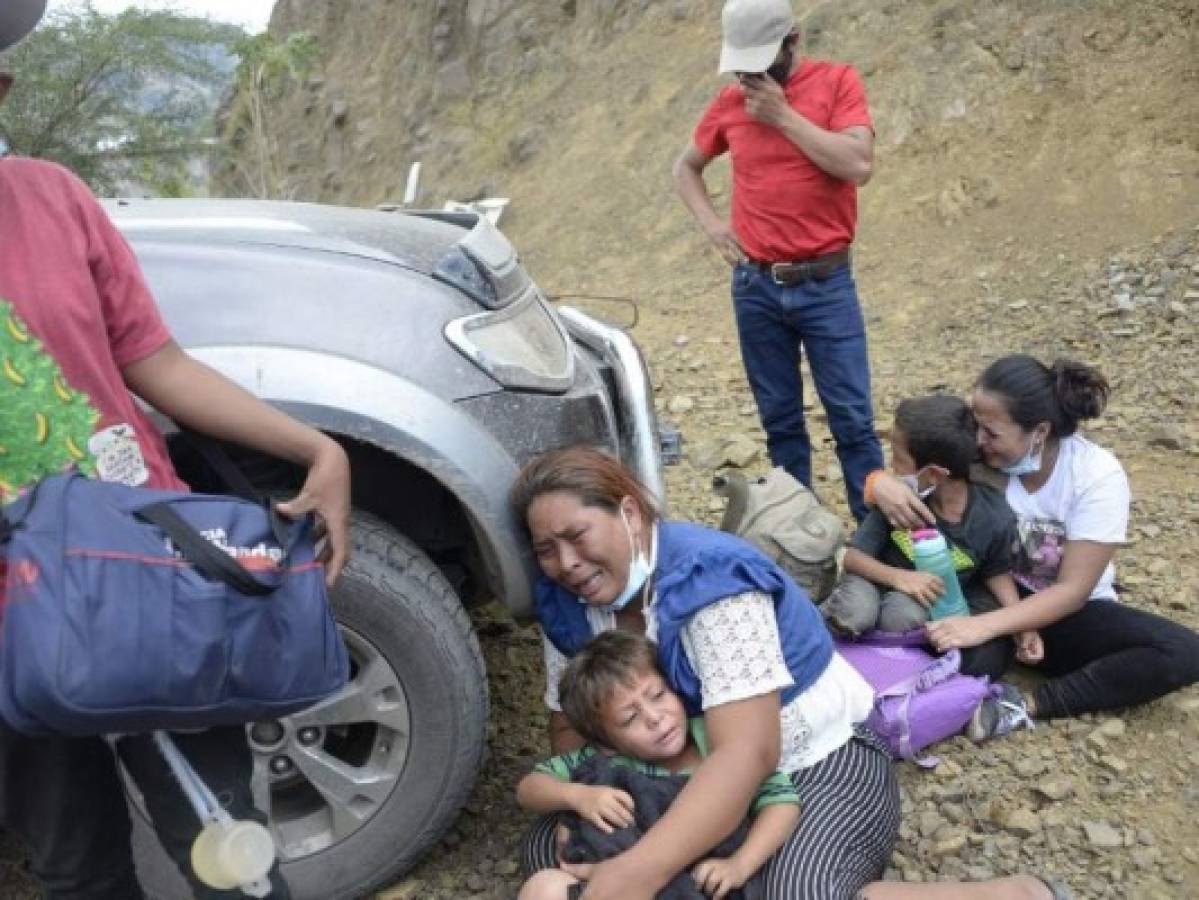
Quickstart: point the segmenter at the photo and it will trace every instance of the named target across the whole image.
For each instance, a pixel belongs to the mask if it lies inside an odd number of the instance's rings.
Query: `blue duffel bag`
[[[347,654],[330,612],[323,567],[315,557],[310,518],[288,523],[265,505],[231,497],[129,487],[68,473],[47,478],[4,509],[0,530],[6,561],[0,640],[0,716],[14,729],[29,734],[89,735],[209,727],[277,717],[303,709],[345,686],[349,670]]]

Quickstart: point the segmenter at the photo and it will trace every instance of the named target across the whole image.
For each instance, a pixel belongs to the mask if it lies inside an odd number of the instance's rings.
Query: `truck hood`
[[[155,199],[110,199],[102,201],[109,215],[127,235],[143,240],[178,240],[189,242],[272,245],[343,253],[389,262],[432,276],[437,265],[466,235],[478,219],[475,213],[390,212],[294,202],[234,199]]]

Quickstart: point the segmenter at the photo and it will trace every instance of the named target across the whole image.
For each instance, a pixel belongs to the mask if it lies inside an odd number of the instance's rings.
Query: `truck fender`
[[[456,497],[465,510],[500,598],[516,618],[527,619],[534,615],[531,588],[537,570],[526,544],[517,537],[523,530],[508,504],[508,491],[518,471],[507,451],[485,430],[464,413],[413,382],[359,361],[288,347],[243,346],[189,346],[188,352],[258,397],[322,431],[346,436],[374,445],[426,471]]]

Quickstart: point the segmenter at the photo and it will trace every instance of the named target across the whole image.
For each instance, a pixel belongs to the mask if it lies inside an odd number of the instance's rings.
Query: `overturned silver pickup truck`
[[[217,200],[107,201],[107,210],[132,244],[173,334],[188,351],[269,402],[341,441],[353,465],[353,558],[334,594],[336,613],[353,661],[353,681],[343,693],[290,719],[255,723],[247,729],[255,760],[254,789],[284,860],[283,871],[299,900],[359,897],[409,868],[450,825],[472,788],[484,751],[489,701],[484,663],[465,608],[497,597],[520,619],[531,615],[532,560],[505,498],[519,467],[539,452],[579,442],[601,445],[626,461],[655,493],[662,494],[657,431],[643,359],[627,335],[573,309],[554,310],[529,277],[508,241],[484,217],[463,213],[370,211],[304,204]],[[138,866],[151,896],[187,897],[183,883],[141,828]],[[301,472],[277,460],[244,456],[239,460],[260,489],[285,494],[299,486]],[[203,485],[203,472],[181,452],[176,461],[184,477]]]

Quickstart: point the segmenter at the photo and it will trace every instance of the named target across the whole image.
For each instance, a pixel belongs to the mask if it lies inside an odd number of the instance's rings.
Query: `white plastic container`
[[[206,884],[218,890],[229,890],[264,881],[275,860],[275,846],[267,829],[257,822],[246,820],[234,820],[226,822],[209,821],[193,843],[191,854],[192,867],[197,877]]]

